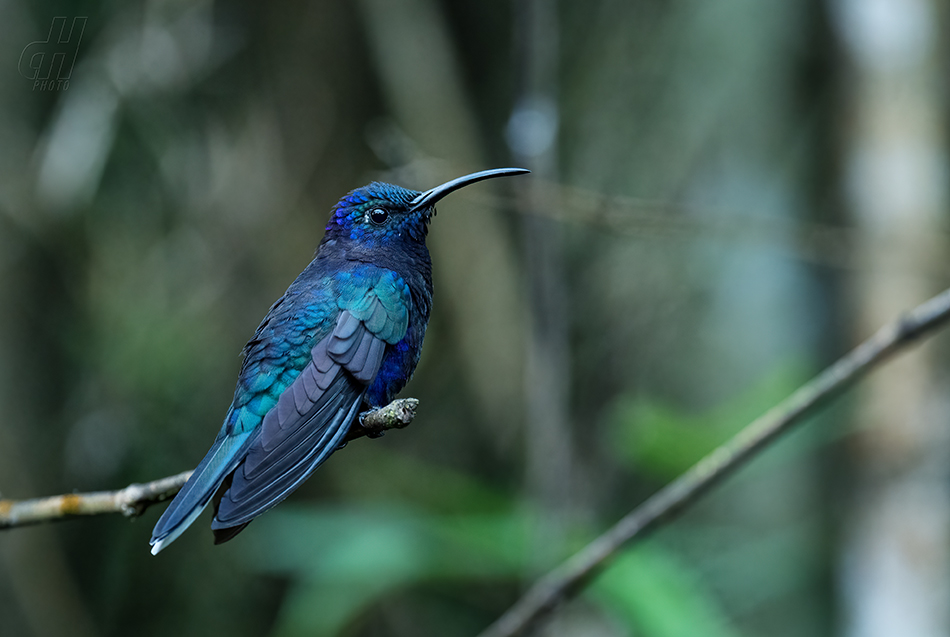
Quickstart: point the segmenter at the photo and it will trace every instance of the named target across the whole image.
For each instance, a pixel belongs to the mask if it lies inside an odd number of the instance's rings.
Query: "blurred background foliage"
[[[209,446],[230,400],[243,346],[264,313],[311,258],[333,202],[373,178],[422,189],[468,171],[515,164],[536,170],[530,180],[479,185],[444,202],[430,234],[436,281],[435,310],[419,370],[404,394],[421,399],[420,414],[409,429],[350,444],[288,500],[227,545],[212,547],[207,515],[160,557],[149,556],[147,543],[158,509],[138,520],[94,519],[0,533],[0,632],[4,635],[472,635],[498,616],[525,586],[904,307],[946,285],[943,6],[927,0],[618,0],[213,2],[209,0],[5,1],[0,11],[0,493],[11,498],[115,488],[192,468]],[[899,391],[885,423],[862,417],[860,393],[774,447],[650,541],[627,551],[544,631],[545,635],[680,636],[948,635],[945,470],[945,437],[912,425],[921,419],[947,431],[946,400]],[[26,45],[45,39],[55,16],[88,17],[68,86],[38,87],[17,64]],[[911,484],[900,496],[902,521],[930,520],[908,567],[875,571],[890,545],[901,563],[902,530],[873,517],[888,507],[876,494],[890,484]],[[861,153],[875,147],[873,105],[897,96],[885,139],[911,139],[884,167],[898,179],[894,196]],[[946,390],[945,358],[936,347],[901,372],[917,386]],[[915,599],[885,618],[875,582],[903,586]],[[895,304],[872,282],[893,280],[910,295]],[[880,528],[884,544],[865,543],[854,529]],[[922,191],[929,215],[902,214]],[[876,471],[893,445],[910,452]],[[862,216],[879,201],[884,215]]]

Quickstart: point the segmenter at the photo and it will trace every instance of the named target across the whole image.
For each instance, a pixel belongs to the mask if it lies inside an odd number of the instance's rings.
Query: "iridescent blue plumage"
[[[417,365],[431,308],[432,292],[431,264],[425,240],[435,203],[449,192],[483,179],[526,172],[522,169],[502,169],[473,174],[422,193],[377,181],[349,193],[335,206],[314,259],[272,307],[245,348],[244,360],[230,409],[211,449],[159,520],[152,534],[152,553],[157,553],[185,530],[217,493],[219,499],[212,524],[218,542],[232,538],[255,517],[284,499],[339,447],[361,408],[385,406],[405,385]]]

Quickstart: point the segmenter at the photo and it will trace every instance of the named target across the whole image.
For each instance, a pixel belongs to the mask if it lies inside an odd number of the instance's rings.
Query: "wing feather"
[[[386,345],[361,321],[347,311],[342,311],[333,331],[312,348],[310,362],[278,399],[277,405],[264,416],[260,437],[250,448],[243,462],[234,472],[230,488],[223,494],[211,528],[218,530],[245,524],[288,496],[339,447],[356,415],[370,381],[374,379],[381,365]]]

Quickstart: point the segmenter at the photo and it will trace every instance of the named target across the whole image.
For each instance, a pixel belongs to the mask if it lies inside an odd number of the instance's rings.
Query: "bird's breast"
[[[374,407],[384,406],[393,400],[411,378],[419,361],[429,314],[411,313],[406,335],[396,344],[387,346],[382,363],[375,379],[368,389],[365,399],[368,404]]]

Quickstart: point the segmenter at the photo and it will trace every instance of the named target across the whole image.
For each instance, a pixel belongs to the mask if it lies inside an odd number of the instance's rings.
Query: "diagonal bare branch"
[[[576,595],[608,562],[618,550],[669,520],[807,416],[814,414],[819,406],[881,364],[891,355],[908,348],[919,339],[936,331],[950,321],[950,290],[946,290],[880,329],[871,337],[705,457],[689,470],[624,517],[606,532],[534,584],[509,610],[483,632],[479,637],[512,637],[520,634],[548,615],[562,602]]]

